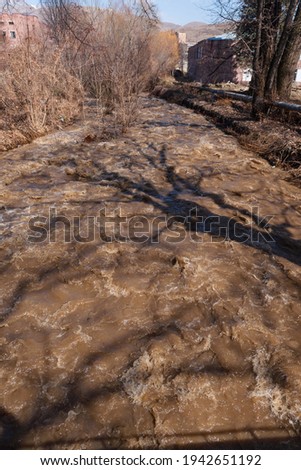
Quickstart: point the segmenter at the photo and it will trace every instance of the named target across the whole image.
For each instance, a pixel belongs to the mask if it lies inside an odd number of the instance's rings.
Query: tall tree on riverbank
[[[253,79],[251,85],[253,96],[253,112],[255,116],[258,112],[259,103],[264,99],[269,100],[281,99],[286,101],[290,96],[299,57],[301,53],[301,0],[216,0],[217,11],[223,19],[231,20],[236,30],[240,45],[239,56],[245,61],[249,61],[249,65],[253,67]]]
[[[290,95],[297,63],[301,52],[301,0],[256,0],[256,38],[253,63],[254,73],[254,90],[256,97],[268,99],[287,99]]]

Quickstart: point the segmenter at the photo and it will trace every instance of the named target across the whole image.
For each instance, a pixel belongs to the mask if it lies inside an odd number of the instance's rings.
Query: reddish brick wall
[[[250,81],[246,79],[246,73],[238,64],[236,60],[234,44],[236,42],[232,39],[208,39],[202,41],[195,45],[189,48],[188,57],[188,72],[191,78],[204,84],[213,84],[225,82],[229,82],[246,84]],[[299,71],[297,75],[297,83],[301,85],[301,56],[297,67]]]
[[[235,52],[233,47],[234,41],[231,39],[209,39],[200,42],[189,49],[189,73],[192,78],[203,83],[213,83],[228,82],[228,81],[236,83],[242,80],[242,70],[240,70],[236,62]]]
[[[0,16],[0,46],[5,47],[12,47],[16,46],[20,44],[24,41],[30,39],[34,39],[41,35],[44,25],[37,16],[31,15],[24,15],[16,13],[12,14],[2,13]]]

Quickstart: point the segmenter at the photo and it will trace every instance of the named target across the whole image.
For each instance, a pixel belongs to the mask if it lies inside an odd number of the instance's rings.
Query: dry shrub
[[[18,142],[23,143],[19,133],[28,140],[69,122],[78,112],[83,99],[83,90],[90,96],[98,100],[101,116],[106,113],[111,113],[114,125],[123,132],[136,120],[139,109],[139,95],[150,87],[161,77],[169,74],[178,62],[178,44],[175,34],[160,32],[152,12],[151,3],[140,0],[118,0],[110,4],[110,8],[103,9],[97,6],[85,8],[70,0],[45,0],[43,8],[45,21],[48,27],[49,38],[25,43],[9,52],[5,71],[0,73],[0,108],[4,119],[0,123],[0,130],[6,130],[6,136],[12,129],[18,136]]]
[[[150,79],[155,86],[158,83],[159,79],[165,79],[166,76],[171,76],[171,72],[175,69],[180,59],[179,52],[179,45],[177,37],[175,33],[171,31],[154,31],[154,32],[150,41],[151,60]]]
[[[12,50],[9,54],[5,69],[0,75],[0,108],[4,119],[3,128],[19,130],[29,138],[40,135],[51,129],[57,128],[66,123],[70,122],[79,112],[83,96],[82,88],[78,80],[68,73],[62,61],[62,51],[46,42],[28,43]]]
[[[125,131],[135,120],[139,111],[138,98],[140,93],[145,90],[161,76],[169,72],[176,66],[178,59],[178,45],[175,34],[169,33],[162,33],[158,30],[156,21],[147,6],[151,4],[135,0],[121,0],[108,3],[110,8],[103,9],[97,6],[84,9],[69,0],[44,0],[44,15],[55,40],[59,44],[63,42],[66,48],[65,62],[70,72],[80,79],[87,93],[98,100],[100,108],[103,113],[108,112],[112,114],[116,125]]]
[[[104,110],[113,114],[116,123],[124,131],[136,120],[139,108],[138,103],[138,97],[149,85],[155,75],[159,73],[163,67],[161,58],[161,63],[155,58],[154,49],[157,45],[154,39],[156,30],[154,23],[140,13],[131,5],[121,1],[114,9],[106,10],[96,9],[93,13],[92,23],[93,27],[93,37],[86,38],[89,44],[82,46],[81,51],[76,57],[80,65],[76,67],[80,72],[85,88],[90,94],[98,99]],[[164,48],[161,44],[160,55]],[[165,53],[163,61],[167,58]]]
[[[97,48],[93,48],[91,56],[91,66],[88,70],[88,74],[85,78],[86,88],[90,89],[106,109],[113,112],[117,122],[125,131],[135,120],[139,111],[138,98],[141,93],[154,85],[160,77],[170,74],[178,62],[178,43],[175,35],[171,33],[160,33],[148,19],[140,16],[123,3],[121,9],[105,12],[95,25],[97,41]]]
[[[100,99],[103,105],[114,113],[117,121],[121,126],[124,131],[129,126],[136,120],[138,109],[138,96],[144,88],[148,77],[148,62],[147,52],[150,30],[148,21],[135,15],[129,8],[123,5],[121,10],[106,12],[104,20],[100,25],[102,40],[102,46],[97,57],[93,56],[98,60],[98,85],[100,93]]]

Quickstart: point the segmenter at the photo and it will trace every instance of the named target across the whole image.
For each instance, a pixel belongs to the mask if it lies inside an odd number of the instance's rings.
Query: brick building
[[[18,45],[27,40],[34,39],[41,35],[44,25],[39,17],[38,10],[22,1],[16,2],[7,6],[0,0],[0,48],[10,48]]]
[[[204,40],[189,48],[188,55],[188,73],[191,78],[204,84],[213,84],[225,82],[229,82],[243,84],[248,84],[252,77],[252,71],[241,67],[238,63],[235,51],[235,43],[236,39],[233,33],[223,35]],[[297,68],[295,78],[296,83],[301,85],[301,55]]]
[[[251,79],[251,74],[250,70],[244,69],[239,66],[237,62],[234,45],[235,43],[235,34],[226,34],[224,35],[215,37],[204,40],[189,48],[188,57],[188,72],[190,77],[205,84],[210,83],[232,82],[235,83],[248,83]]]

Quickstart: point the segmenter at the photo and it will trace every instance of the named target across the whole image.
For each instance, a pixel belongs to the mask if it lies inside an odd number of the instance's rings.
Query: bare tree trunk
[[[289,42],[292,31],[294,24],[294,19],[299,0],[290,0],[289,6],[287,12],[284,24],[282,33],[276,50],[270,66],[266,82],[265,89],[265,94],[266,98],[273,100],[277,97],[277,79],[277,74],[279,66],[283,57],[284,53],[287,54],[289,46],[290,46]]]
[[[254,84],[253,92],[252,111],[252,115],[254,119],[259,119],[259,100],[263,97],[264,85],[262,74],[260,69],[261,61],[261,56],[262,34],[263,18],[264,0],[257,0],[257,11],[256,15],[257,19],[256,38],[256,44],[255,48],[253,64]]]
[[[292,29],[291,29],[286,48],[281,61],[278,68],[277,85],[277,91],[279,99],[286,100],[290,98],[292,87],[294,81],[294,77],[301,51],[301,1],[299,0],[299,4]]]
[[[236,30],[243,43],[250,47],[247,55],[245,46],[238,46],[238,58],[245,59],[252,56],[253,60],[253,74],[249,90],[252,95],[252,116],[257,119],[269,109],[269,102],[279,99],[284,100],[290,97],[293,82],[301,49],[301,0],[215,0],[221,12],[230,11],[230,16],[237,25]]]
[[[261,48],[261,72],[263,84],[263,89],[262,94],[265,95],[265,91],[269,69],[277,48],[277,44],[279,32],[280,21],[282,5],[282,0],[264,0],[263,11],[262,39]]]

